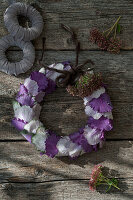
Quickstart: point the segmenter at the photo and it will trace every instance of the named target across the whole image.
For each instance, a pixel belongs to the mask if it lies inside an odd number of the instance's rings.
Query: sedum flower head
[[[117,179],[114,178],[110,179],[109,179],[103,175],[102,170],[103,166],[101,165],[95,165],[92,171],[91,176],[89,183],[89,189],[92,191],[96,190],[96,187],[99,185],[104,184],[102,185],[106,185],[108,186],[108,190],[107,188],[106,192],[109,191],[112,186],[115,187],[115,188],[120,190],[119,186],[118,188],[118,183]]]
[[[84,73],[86,74],[80,76],[79,80],[77,81],[75,85],[68,85],[67,90],[70,94],[74,96],[78,96],[82,98],[86,96],[90,95],[97,89],[101,87],[102,83],[102,78],[100,73],[95,74],[91,74],[88,72]]]
[[[98,45],[98,47],[102,50],[107,50],[108,48],[109,42],[105,36],[100,32],[100,29],[99,31],[96,27],[94,30],[93,28],[90,32],[90,41]]]
[[[96,190],[96,186],[99,179],[101,172],[102,174],[101,168],[102,170],[102,165],[95,165],[92,171],[91,177],[89,183],[89,189],[93,191]]]

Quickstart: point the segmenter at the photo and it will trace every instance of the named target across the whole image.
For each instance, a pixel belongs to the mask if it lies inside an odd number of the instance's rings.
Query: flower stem
[[[109,185],[109,187],[106,192],[112,187],[110,186],[112,186],[120,190],[121,189],[109,179],[106,177],[102,175],[104,174],[100,174],[99,180],[98,184],[100,185],[101,184]],[[110,182],[110,180],[111,181],[111,185]],[[99,183],[102,182],[104,183]]]
[[[103,32],[103,34],[104,34],[110,30],[110,28],[108,29]]]
[[[106,191],[106,193],[110,190],[111,186],[111,184]]]
[[[108,37],[111,33],[113,31],[114,28],[117,28],[117,25],[121,17],[120,15],[112,27],[104,32],[108,32],[107,34],[106,37]],[[108,31],[109,31],[109,32]]]
[[[121,189],[117,186],[113,184],[113,186],[119,190]]]

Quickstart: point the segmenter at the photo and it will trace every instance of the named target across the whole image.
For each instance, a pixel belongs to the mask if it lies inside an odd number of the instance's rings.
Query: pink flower
[[[96,190],[96,187],[101,184],[108,186],[107,190],[105,191],[108,192],[112,186],[115,187],[115,188],[120,190],[120,188],[118,186],[118,180],[114,178],[108,179],[110,178],[105,177],[102,172],[102,170],[103,166],[101,165],[95,165],[92,171],[91,177],[89,183],[89,189],[92,191]]]
[[[99,177],[102,172],[101,170],[102,166],[103,165],[95,165],[92,171],[91,177],[89,183],[89,189],[92,191],[96,190],[96,185],[99,179]]]

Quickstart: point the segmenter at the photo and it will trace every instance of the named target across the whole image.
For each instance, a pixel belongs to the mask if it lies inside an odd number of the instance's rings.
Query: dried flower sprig
[[[101,87],[102,83],[102,78],[100,73],[95,74],[91,74],[88,72],[84,73],[86,74],[80,76],[79,80],[74,84],[76,85],[68,85],[67,90],[70,94],[74,96],[78,96],[82,98],[84,98],[86,96],[90,95],[96,90]]]
[[[96,190],[96,187],[99,185],[108,185],[108,189],[105,191],[108,192],[111,188],[112,186],[120,190],[119,186],[118,188],[118,183],[117,179],[114,178],[110,179],[104,176],[102,172],[102,170],[103,166],[101,165],[95,165],[92,171],[91,177],[89,183],[89,189],[92,191]]]
[[[117,53],[117,55],[120,51],[121,45],[121,41],[117,38],[116,37],[117,33],[120,33],[121,29],[121,26],[119,25],[119,21],[121,17],[122,16],[120,16],[113,25],[113,26],[106,30],[102,33],[99,29],[95,28],[90,31],[90,41],[98,45],[98,47],[102,50],[103,50],[113,53]],[[113,36],[112,38],[112,34],[113,32]]]

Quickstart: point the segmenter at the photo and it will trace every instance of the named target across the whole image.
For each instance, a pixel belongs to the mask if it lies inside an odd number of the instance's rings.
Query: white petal
[[[23,106],[15,110],[15,117],[18,119],[25,120],[23,121],[28,122],[32,120],[35,115],[35,114],[32,108],[29,107],[31,106],[25,106],[27,105]]]
[[[46,69],[44,68],[42,68],[38,71],[41,73],[45,74],[46,73]]]
[[[96,98],[100,97],[101,94],[105,93],[105,89],[106,88],[102,87],[101,88],[93,92],[92,95],[85,97],[84,98],[84,105],[85,105],[94,98]]]
[[[112,112],[106,112],[108,113],[103,113],[104,117],[107,117],[109,119],[113,119],[113,117]]]
[[[37,130],[40,126],[44,126],[43,125],[40,121],[36,120],[31,120],[29,123],[24,126],[24,129],[28,131],[30,133],[34,133],[35,134]]]
[[[38,120],[40,116],[41,106],[38,104],[37,104],[33,106],[33,110],[35,114],[35,119]]]
[[[35,145],[37,149],[37,150],[44,151],[45,151],[45,146],[46,146],[45,142],[47,138],[47,135],[45,133],[41,132],[42,133],[34,134],[36,135],[32,137],[32,143],[35,144]]]
[[[30,95],[32,96],[36,96],[38,93],[38,86],[37,82],[34,82],[36,81],[29,79],[31,78],[27,78],[26,80],[25,78],[24,85],[27,89]]]
[[[59,152],[59,154],[66,156],[69,154],[70,139],[68,136],[64,136],[66,137],[61,138],[58,142],[56,146]]]
[[[13,109],[14,111],[21,107],[19,103],[17,101],[13,101]]]
[[[102,115],[102,114],[95,111],[89,106],[87,106],[86,105],[85,110],[86,115],[91,116],[95,119],[99,119]]]
[[[54,81],[55,81],[55,80],[60,74],[61,73],[55,72],[50,72],[49,74],[49,71],[46,75],[46,76]],[[62,70],[64,69],[64,65],[60,63],[56,64],[57,65],[53,64],[48,67],[52,68],[50,67],[54,68],[53,67],[57,69]]]
[[[59,155],[62,156],[68,156],[68,155],[72,157],[75,157],[79,155],[82,149],[82,147],[72,142],[68,136],[64,136],[66,137],[61,138],[58,142],[56,146],[59,152]]]
[[[80,152],[81,154],[82,149],[81,145],[78,145],[74,143],[71,143],[70,145],[69,152],[69,156],[74,157],[79,156]]]
[[[90,145],[94,145],[99,143],[101,141],[100,136],[101,138],[101,132],[96,131],[96,130],[91,128],[87,125],[84,129],[84,135]]]
[[[100,113],[98,112],[93,110],[90,106],[87,106],[86,105],[85,110],[86,115],[91,116],[95,119],[99,119],[102,115],[103,116],[109,119],[113,119],[112,112]]]
[[[38,134],[43,133],[48,134],[48,131],[42,126],[38,128],[36,132]]]

